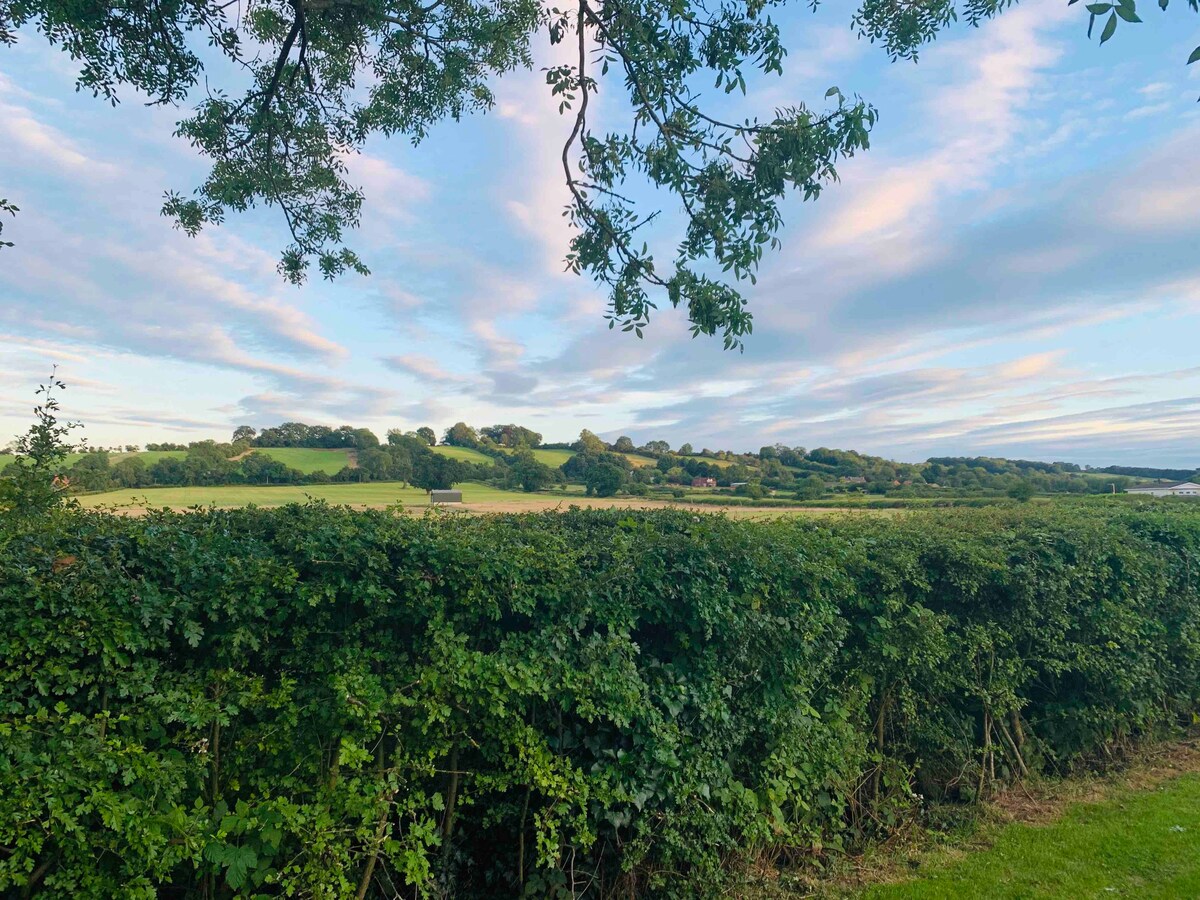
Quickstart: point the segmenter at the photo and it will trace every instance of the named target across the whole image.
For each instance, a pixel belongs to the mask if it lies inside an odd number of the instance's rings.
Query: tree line
[[[667,440],[656,439],[637,444],[626,435],[609,442],[585,428],[574,442],[546,443],[539,432],[513,422],[476,428],[460,421],[443,431],[441,445],[472,450],[488,458],[488,463],[452,459],[433,450],[440,440],[429,425],[409,431],[390,429],[383,441],[368,428],[287,422],[259,430],[247,425],[237,426],[228,442],[146,443],[146,451],[177,451],[186,455],[150,461],[134,455],[114,460],[106,450],[93,450],[60,471],[73,490],[92,491],[160,486],[305,484],[394,481],[433,490],[472,480],[507,489],[534,491],[575,483],[596,496],[666,492],[679,496],[698,479],[712,479],[717,486],[754,499],[771,494],[797,500],[814,500],[832,494],[871,494],[899,498],[938,497],[948,492],[974,496],[1008,496],[1024,500],[1036,494],[1096,494],[1123,490],[1135,481],[1150,478],[1194,478],[1191,470],[1120,467],[1093,469],[1075,464],[985,457],[934,457],[920,463],[904,463],[847,450],[780,445],[762,446],[758,452],[700,449],[687,442],[674,449]],[[347,463],[332,471],[302,472],[263,452],[281,447],[349,451]],[[538,459],[534,450],[567,449],[574,454],[559,466],[550,466]]]

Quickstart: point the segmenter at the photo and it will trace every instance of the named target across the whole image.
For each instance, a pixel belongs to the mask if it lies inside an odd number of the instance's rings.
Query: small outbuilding
[[[462,493],[458,490],[432,490],[430,493],[430,504],[462,503]]]
[[[694,477],[690,485],[695,488],[701,487],[714,488],[717,486],[717,479],[710,477]]]

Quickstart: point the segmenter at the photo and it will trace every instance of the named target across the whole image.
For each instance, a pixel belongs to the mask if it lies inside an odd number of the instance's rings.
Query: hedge
[[[720,892],[754,858],[819,855],[886,830],[932,797],[971,801],[1000,782],[1112,754],[1134,738],[1190,721],[1200,701],[1200,510],[1184,507],[942,511],[884,520],[742,522],[678,511],[577,510],[539,515],[416,518],[314,505],[130,517],[66,509],[0,531],[0,892],[69,897],[701,896]]]

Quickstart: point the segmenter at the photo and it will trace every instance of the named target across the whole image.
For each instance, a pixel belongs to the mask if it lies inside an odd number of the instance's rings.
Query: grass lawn
[[[653,457],[645,456],[635,453],[623,453],[622,455],[635,468],[653,467],[657,464],[657,460]]]
[[[306,502],[310,498],[358,508],[383,508],[400,501],[408,508],[422,508],[428,505],[425,491],[393,483],[319,485],[176,487],[125,489],[81,496],[78,501],[85,507],[113,507],[119,510],[170,508],[183,509],[197,506],[238,507],[252,504],[267,507]],[[591,498],[584,496],[580,487],[536,493],[503,490],[477,483],[465,483],[457,486],[463,493],[464,504],[447,507],[471,512],[531,512],[564,508],[573,505],[605,507],[666,507],[670,502],[621,496],[612,498]],[[788,516],[859,515],[864,513],[833,509],[768,509],[749,507],[683,506],[693,513],[723,513],[736,518],[771,519]]]
[[[252,448],[306,474],[318,471],[323,471],[332,476],[348,465],[353,465],[352,451],[345,449],[282,448]]]
[[[485,454],[475,449],[444,445],[439,445],[431,448],[434,452],[446,457],[465,462],[490,464],[494,461]]]
[[[552,468],[558,468],[575,455],[575,451],[562,449],[534,449],[532,452],[536,460]]]
[[[1010,825],[999,828],[991,848],[933,862],[931,870],[915,880],[872,887],[859,896],[876,900],[927,900],[934,898],[989,898],[1098,898],[1109,897],[1164,898],[1200,898],[1200,774],[1193,773],[1161,784],[1142,793],[1125,789],[1103,803],[1076,804],[1060,820],[1048,825]]]
[[[386,506],[399,500],[407,504],[426,503],[426,493],[420,489],[403,487],[397,483],[368,483],[360,484],[256,486],[169,487],[134,489],[123,489],[80,497],[80,503],[86,507],[109,506],[136,508],[184,508],[195,506],[237,507],[252,504],[263,506],[278,506],[296,502],[305,502],[309,497],[327,500],[332,503],[359,506]]]

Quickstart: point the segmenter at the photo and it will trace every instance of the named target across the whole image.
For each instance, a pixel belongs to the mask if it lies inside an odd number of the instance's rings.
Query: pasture
[[[274,507],[316,500],[353,508],[384,508],[400,503],[405,507],[422,509],[429,506],[427,494],[423,490],[393,482],[260,486],[249,485],[174,487],[123,489],[78,497],[81,505],[88,508],[108,508],[123,512],[136,512],[148,509],[205,507],[234,508],[247,506]],[[831,508],[769,508],[729,505],[692,505],[669,500],[620,496],[608,498],[587,497],[577,485],[564,490],[529,493],[504,490],[478,483],[466,483],[455,486],[463,492],[464,503],[443,507],[475,513],[531,512],[562,509],[572,506],[643,509],[678,507],[700,513],[723,513],[735,518],[764,520],[793,516],[860,515],[894,515],[896,510],[853,511]]]
[[[290,467],[307,474],[321,470],[332,476],[345,467],[356,465],[354,451],[347,449],[289,448],[252,448],[256,451],[260,452]]]
[[[492,464],[492,459],[485,454],[475,449],[445,445],[437,445],[430,448],[436,453],[442,456],[464,462],[484,464]]]
[[[532,450],[532,454],[537,461],[553,468],[558,468],[575,455],[575,451],[562,449],[539,449]]]
[[[186,457],[188,451],[141,451],[137,452],[112,452],[108,453],[109,464],[115,464],[124,460],[136,457],[142,460],[148,466],[166,458],[182,459]],[[74,452],[67,455],[64,464],[64,468],[70,467],[91,454],[78,452]]]

